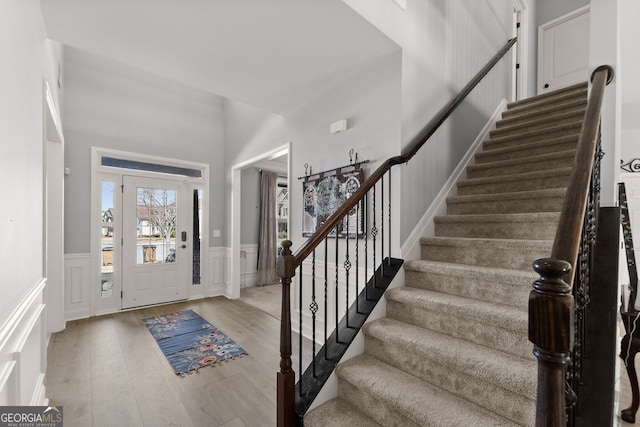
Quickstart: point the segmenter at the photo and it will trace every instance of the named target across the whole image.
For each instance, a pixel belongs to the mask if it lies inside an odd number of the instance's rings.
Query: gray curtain
[[[260,218],[259,237],[258,260],[257,285],[261,286],[278,282],[279,280],[276,272],[277,244],[277,227],[276,214],[277,202],[276,198],[277,178],[277,174],[270,172],[262,171],[261,176],[261,195]]]

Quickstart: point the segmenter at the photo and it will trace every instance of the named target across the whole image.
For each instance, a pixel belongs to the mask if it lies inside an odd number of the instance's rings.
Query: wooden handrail
[[[281,279],[283,288],[280,347],[281,360],[280,365],[280,370],[277,375],[277,426],[282,427],[292,427],[294,423],[294,381],[295,375],[291,365],[291,320],[289,295],[291,282],[296,270],[309,255],[328,237],[329,233],[337,227],[339,223],[365,196],[383,177],[393,166],[408,162],[437,130],[453,112],[456,108],[510,49],[516,43],[516,37],[509,40],[473,78],[460,92],[457,96],[441,109],[438,113],[417,135],[409,144],[407,149],[400,155],[388,159],[371,174],[362,184],[358,190],[349,197],[328,219],[303,245],[294,255],[290,252],[291,242],[287,241],[283,242],[283,249],[281,254],[278,258],[278,275]]]
[[[580,241],[580,237],[587,200],[591,175],[593,167],[600,123],[600,118],[605,87],[612,81],[614,73],[613,68],[607,65],[603,65],[596,68],[591,75],[592,87],[579,138],[572,171],[557,230],[550,258],[567,261],[575,267]],[[570,287],[572,283],[573,276],[567,278]]]
[[[406,163],[412,158],[453,112],[456,108],[510,49],[516,41],[515,37],[508,41],[474,77],[464,87],[455,98],[442,108],[439,112],[418,134],[411,142],[408,149],[402,154],[388,159],[371,174],[351,197],[345,201],[337,211],[329,217],[327,221],[304,244],[294,255],[296,267],[300,265],[311,253],[328,235],[378,181],[395,165]]]
[[[592,85],[577,146],[575,158],[550,258],[539,259],[533,263],[533,267],[540,277],[534,284],[529,299],[529,320],[528,331],[529,339],[534,345],[533,352],[538,361],[538,376],[536,406],[536,427],[560,427],[566,425],[566,369],[574,346],[575,332],[574,328],[576,306],[572,291],[572,287],[580,245],[583,238],[582,234],[593,171],[600,127],[600,119],[605,87],[613,78],[613,68],[605,65],[595,69],[591,77]]]

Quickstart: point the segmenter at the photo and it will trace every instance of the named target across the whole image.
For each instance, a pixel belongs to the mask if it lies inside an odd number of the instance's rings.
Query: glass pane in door
[[[114,252],[113,239],[115,222],[114,209],[114,192],[115,182],[103,180],[101,183],[101,215],[102,219],[100,232],[101,240],[101,297],[109,297],[113,295],[113,258]]]
[[[137,204],[136,208],[137,216],[137,246],[136,250],[137,264],[171,263],[176,261],[176,248],[177,192],[174,190],[143,187],[137,187]]]

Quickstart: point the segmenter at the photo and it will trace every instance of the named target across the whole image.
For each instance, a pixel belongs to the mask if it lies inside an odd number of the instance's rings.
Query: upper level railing
[[[358,275],[358,245],[361,238],[365,246],[364,265],[364,274],[372,276],[372,288],[376,286],[376,277],[383,277],[386,262],[391,263],[390,245],[385,259],[385,236],[391,243],[391,198],[388,193],[389,212],[385,218],[383,208],[378,216],[376,209],[376,189],[378,189],[378,203],[384,204],[385,175],[388,174],[387,189],[391,189],[391,168],[396,165],[407,163],[439,128],[478,84],[511,48],[517,40],[513,37],[499,51],[474,77],[421,131],[411,142],[403,154],[388,159],[372,173],[305,243],[294,255],[291,251],[291,241],[285,241],[277,263],[279,276],[282,282],[282,301],[280,347],[281,358],[279,371],[277,375],[277,424],[282,427],[295,425],[295,374],[292,367],[292,359],[290,293],[290,285],[297,269],[301,270],[303,262],[311,257],[312,280],[310,310],[313,321],[313,343],[315,347],[315,318],[319,308],[316,292],[316,248],[324,253],[324,274],[321,278],[324,283],[325,315],[325,327],[328,321],[326,314],[329,309],[326,303],[328,288],[328,273],[326,267],[328,260],[327,238],[332,234],[336,239],[335,246],[335,265],[335,286],[336,298],[339,286],[340,275],[344,276],[347,299],[341,308],[345,310],[346,326],[349,327],[349,280],[354,262],[348,248],[353,246],[355,250],[355,294],[350,295],[355,298],[354,314],[359,314],[358,301],[368,302],[367,294],[370,285],[366,277],[363,289],[363,298],[359,298]],[[338,270],[338,238],[344,235],[343,250],[345,252],[342,270]],[[335,312],[335,341],[339,343],[338,330],[338,305],[336,301]],[[366,252],[369,240],[371,240],[373,255],[371,264],[367,265],[370,257]],[[383,264],[377,272],[376,249],[378,243],[381,248],[378,260]],[[366,226],[371,222],[371,230],[361,231],[360,221]],[[299,289],[300,302],[302,306],[302,289]],[[387,222],[389,226],[385,233],[384,226]],[[325,341],[327,341],[327,333],[325,328]],[[369,266],[374,270],[372,275]]]
[[[595,236],[599,203],[600,179],[600,161],[602,154],[600,147],[600,120],[605,88],[613,78],[613,69],[609,66],[599,66],[591,76],[592,85],[579,138],[573,167],[550,258],[540,259],[534,262],[534,270],[540,275],[540,279],[534,282],[529,301],[529,339],[534,345],[534,353],[538,360],[538,383],[536,421],[536,427],[567,426],[566,408],[571,406],[576,397],[574,390],[579,378],[582,359],[582,332],[585,310],[589,303],[589,284],[592,252]],[[572,368],[567,376],[567,367],[570,363]]]

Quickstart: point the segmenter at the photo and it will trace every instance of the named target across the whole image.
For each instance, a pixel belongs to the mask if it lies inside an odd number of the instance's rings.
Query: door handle
[[[549,88],[549,84],[545,84],[544,86],[545,90],[547,88]]]
[[[188,247],[187,246],[186,244],[182,244],[181,247],[182,248],[184,249]]]

